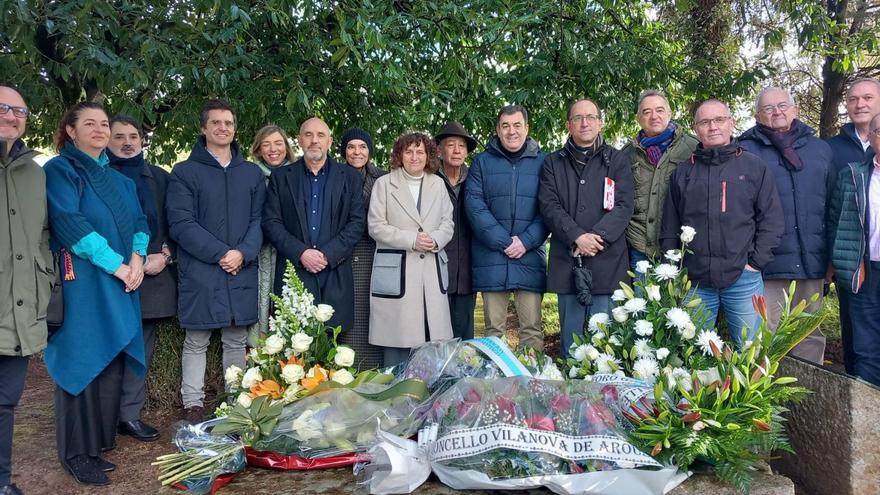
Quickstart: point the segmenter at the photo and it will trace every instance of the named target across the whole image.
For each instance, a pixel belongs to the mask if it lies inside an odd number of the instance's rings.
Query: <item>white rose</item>
[[[283,396],[283,401],[287,403],[291,402],[295,400],[297,393],[303,388],[297,383],[293,383],[288,386],[285,390]]]
[[[693,339],[696,333],[696,328],[693,323],[689,321],[684,326],[680,331],[683,338],[687,340]]]
[[[577,361],[581,362],[585,359],[586,355],[587,345],[583,344],[573,350],[572,357]]]
[[[641,274],[646,274],[648,271],[650,267],[650,262],[647,260],[641,260],[636,263],[636,272],[640,273]]]
[[[295,364],[288,364],[283,367],[281,371],[281,375],[285,382],[289,384],[296,384],[305,376],[305,372],[302,366]]]
[[[314,311],[314,315],[317,320],[321,322],[327,322],[331,318],[334,313],[334,310],[332,306],[325,304],[318,304]]]
[[[580,370],[576,367],[572,367],[569,371],[569,378],[575,378],[577,377]]]
[[[247,370],[244,375],[241,382],[241,386],[244,388],[249,389],[255,385],[263,380],[260,369],[257,367],[252,367]]]
[[[695,236],[696,232],[694,228],[689,226],[681,226],[680,240],[684,243],[691,243]]]
[[[680,250],[674,249],[673,250],[669,250],[664,254],[665,258],[672,262],[678,262],[681,260],[682,254]]]
[[[593,361],[599,356],[599,352],[596,348],[592,346],[588,346],[587,350],[586,351],[586,355],[587,359]]]
[[[355,351],[349,347],[345,346],[338,346],[336,349],[336,353],[334,361],[338,366],[345,367],[349,367],[353,365],[355,356]]]
[[[663,347],[656,350],[656,356],[658,360],[662,360],[669,356],[670,352],[667,348]]]
[[[613,335],[615,336],[611,336],[608,341],[609,343],[615,346],[620,346],[621,344],[621,342],[617,335]]]
[[[306,352],[309,348],[314,339],[310,336],[302,332],[298,332],[292,336],[292,347],[296,353],[301,353]]]
[[[250,407],[252,403],[252,400],[248,393],[243,392],[238,395],[237,399],[237,403],[241,405],[246,408]]]
[[[621,289],[616,289],[613,293],[610,300],[618,302],[626,300],[626,296],[624,291]]]
[[[226,384],[228,388],[237,388],[241,386],[241,381],[243,373],[242,369],[234,365],[233,365],[226,369],[224,376]]]
[[[656,285],[648,285],[644,288],[647,294],[648,301],[660,301],[661,297],[660,290],[660,286]]]
[[[618,306],[612,310],[612,315],[615,321],[619,323],[623,323],[627,321],[628,317],[628,313],[626,309],[622,306]]]
[[[272,334],[264,340],[263,351],[264,354],[273,355],[278,353],[284,349],[285,343],[284,338],[280,335],[276,334]]]
[[[333,374],[332,380],[342,385],[345,385],[350,383],[354,380],[354,376],[348,371],[344,369],[339,369],[341,370],[336,370]]]

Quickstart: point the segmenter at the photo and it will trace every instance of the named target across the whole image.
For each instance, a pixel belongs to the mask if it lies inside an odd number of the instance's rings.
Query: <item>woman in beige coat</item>
[[[368,214],[368,231],[377,244],[371,279],[370,344],[384,347],[384,366],[396,366],[408,357],[410,349],[427,341],[453,338],[447,296],[447,258],[443,249],[453,235],[453,207],[442,179],[434,174],[438,167],[436,145],[427,135],[420,133],[407,133],[398,138],[394,145],[391,158],[391,172],[375,181]]]

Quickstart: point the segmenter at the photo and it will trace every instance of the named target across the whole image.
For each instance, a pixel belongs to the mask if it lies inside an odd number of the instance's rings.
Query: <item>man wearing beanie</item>
[[[329,128],[323,120],[313,116],[301,125],[298,141],[304,155],[291,165],[277,170],[270,177],[262,223],[264,234],[278,251],[275,281],[275,293],[280,295],[284,282],[284,273],[287,261],[291,261],[304,285],[315,297],[315,304],[329,304],[336,310],[327,324],[330,328],[341,324],[343,332],[352,329],[354,322],[354,301],[351,257],[355,245],[362,237],[365,230],[365,210],[362,193],[363,179],[355,170],[337,162],[328,155],[332,140]]]
[[[582,334],[586,322],[594,313],[610,313],[610,296],[623,280],[628,282],[628,257],[625,232],[633,210],[633,190],[631,166],[628,156],[604,142],[601,131],[603,125],[601,111],[591,99],[581,99],[569,107],[566,125],[569,135],[564,147],[546,157],[541,178],[539,198],[541,213],[551,234],[547,290],[558,294],[561,335],[561,357],[569,356],[574,334]]]

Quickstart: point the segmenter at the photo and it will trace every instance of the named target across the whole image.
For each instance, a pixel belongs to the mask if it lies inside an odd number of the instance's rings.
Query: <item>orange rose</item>
[[[262,381],[251,387],[250,391],[253,397],[257,397],[265,395],[269,395],[273,399],[280,399],[283,391],[279,384],[273,380],[268,379]]]
[[[307,374],[307,376],[301,380],[302,386],[309,391],[311,391],[323,382],[327,381],[328,377],[327,373],[319,364],[315,364]]]

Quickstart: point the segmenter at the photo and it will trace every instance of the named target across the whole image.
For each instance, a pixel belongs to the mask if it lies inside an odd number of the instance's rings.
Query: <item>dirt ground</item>
[[[162,489],[156,478],[156,470],[149,464],[159,455],[174,452],[171,440],[177,419],[177,411],[146,411],[144,420],[160,429],[162,436],[157,442],[143,443],[124,436],[117,436],[118,447],[104,456],[119,467],[109,474],[112,484],[105,487],[89,487],[77,484],[58,462],[55,451],[53,396],[54,385],[39,357],[31,360],[24,394],[16,413],[13,458],[13,481],[28,495],[55,494],[74,495],[97,494],[107,495],[172,494],[181,492],[168,488]],[[300,493],[305,485],[317,489],[315,493],[336,494],[354,493],[357,487],[350,468],[325,471],[319,476],[314,473],[282,472],[250,468],[219,492],[225,495],[270,493],[274,495],[289,493]],[[417,493],[454,493],[434,480],[419,489]],[[826,359],[840,367],[839,344],[830,343]],[[550,336],[545,343],[547,354],[558,355],[558,336]],[[316,479],[324,488],[318,489]]]

